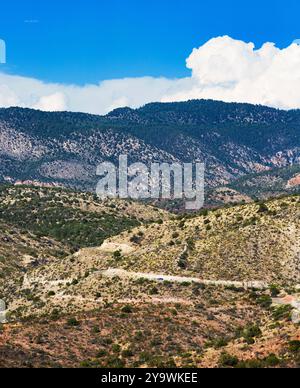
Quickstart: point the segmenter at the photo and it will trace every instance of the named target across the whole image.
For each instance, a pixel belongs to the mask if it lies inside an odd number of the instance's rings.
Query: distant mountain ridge
[[[223,124],[227,121],[249,124],[268,124],[280,122],[286,123],[293,122],[299,123],[300,117],[300,110],[286,111],[273,108],[243,103],[227,103],[219,101],[209,100],[191,100],[186,102],[164,103],[151,103],[137,109],[132,109],[127,107],[123,108],[118,108],[109,113],[106,117],[117,119],[127,119],[130,121],[135,121],[147,123],[155,123],[159,122],[164,123],[173,123],[193,125],[202,124]]]
[[[152,103],[138,109],[123,108],[117,109],[104,116],[66,112],[44,112],[19,108],[0,109],[0,180],[12,182],[19,180],[32,180],[47,183],[53,183],[86,190],[94,190],[97,182],[96,167],[99,163],[107,160],[116,162],[120,154],[127,154],[131,162],[141,161],[146,163],[155,162],[183,162],[200,161],[206,163],[206,179],[209,187],[225,186],[248,174],[256,174],[274,169],[287,168],[300,164],[300,110],[284,111],[266,107],[247,104],[227,103],[209,100],[195,100],[181,103]]]

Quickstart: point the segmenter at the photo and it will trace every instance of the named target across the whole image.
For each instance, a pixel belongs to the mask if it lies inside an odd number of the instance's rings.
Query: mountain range
[[[300,110],[284,111],[262,106],[204,100],[195,100],[186,102],[172,103],[152,103],[138,109],[123,108],[115,110],[105,116],[65,112],[47,112],[18,108],[0,109],[0,181],[11,183],[32,183],[56,185],[88,191],[94,191],[97,183],[96,166],[103,161],[117,162],[119,155],[127,154],[130,162],[189,162],[198,161],[206,163],[206,181],[208,190],[219,190],[224,187],[235,197],[246,195],[252,198],[298,191],[300,174]],[[214,192],[213,197],[221,197]]]

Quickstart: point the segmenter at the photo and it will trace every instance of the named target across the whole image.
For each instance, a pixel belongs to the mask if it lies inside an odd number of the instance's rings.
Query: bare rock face
[[[291,318],[293,323],[295,324],[299,324],[300,322],[300,311],[295,309],[294,309],[292,313],[292,318]]]
[[[296,186],[300,186],[300,174],[298,174],[288,181],[287,188],[296,187]]]
[[[6,317],[6,305],[4,301],[2,300],[0,300],[0,324],[6,323],[7,322]]]
[[[38,141],[34,138],[5,125],[0,122],[0,154],[8,156],[20,161],[28,159],[32,159],[39,158],[48,153],[48,149],[46,145],[45,145],[43,141]]]

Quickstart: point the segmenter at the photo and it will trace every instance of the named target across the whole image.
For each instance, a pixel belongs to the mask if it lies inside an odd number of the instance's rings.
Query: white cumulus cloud
[[[124,106],[137,107],[149,102],[160,101],[164,102],[179,101],[202,98],[220,100],[231,102],[246,102],[271,106],[285,109],[300,108],[300,46],[295,43],[284,49],[279,49],[272,43],[267,42],[260,48],[256,49],[253,43],[248,43],[225,36],[212,39],[197,49],[193,50],[186,62],[191,72],[190,78],[174,79],[147,77],[118,79],[103,81],[98,84],[81,86],[47,83],[35,79],[0,73],[0,106],[5,107],[14,106],[29,107],[42,110],[57,111],[65,110],[104,114],[115,108]]]
[[[67,109],[66,98],[64,94],[60,92],[58,92],[53,94],[46,96],[41,97],[40,99],[34,107],[36,109],[42,110],[45,111],[62,111]]]

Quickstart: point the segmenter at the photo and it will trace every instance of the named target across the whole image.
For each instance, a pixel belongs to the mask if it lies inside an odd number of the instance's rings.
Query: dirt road
[[[148,273],[135,272],[131,272],[121,269],[116,269],[112,268],[105,271],[101,272],[102,275],[108,277],[115,277],[133,279],[147,279],[153,281],[164,282],[164,281],[176,283],[195,283],[207,285],[224,286],[242,288],[247,289],[251,288],[260,290],[268,288],[268,284],[264,282],[260,281],[252,281],[246,282],[236,281],[214,280],[206,280],[197,278],[189,277],[185,277],[169,275],[156,274]]]

